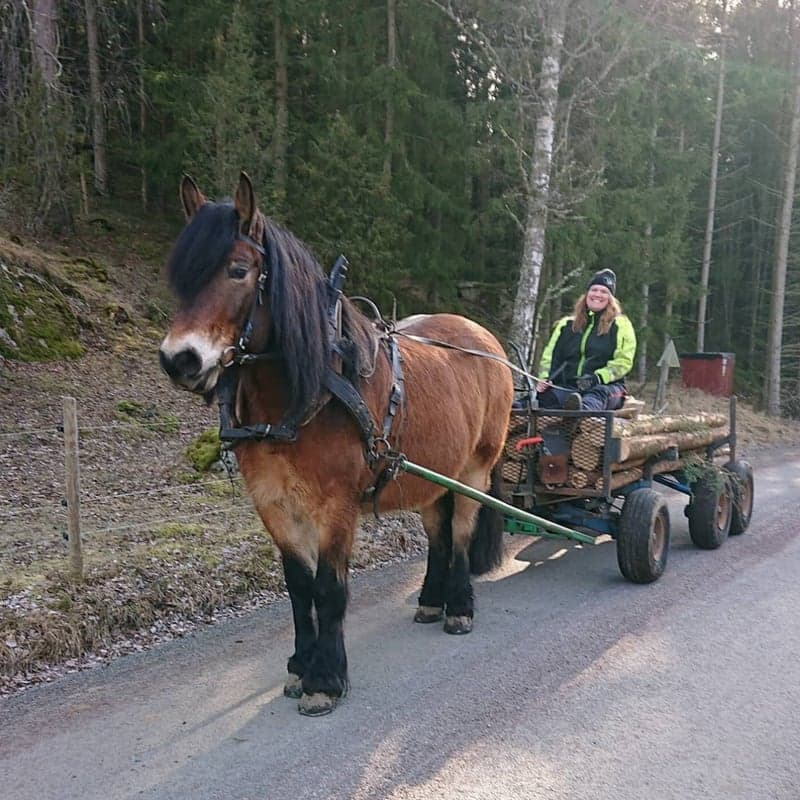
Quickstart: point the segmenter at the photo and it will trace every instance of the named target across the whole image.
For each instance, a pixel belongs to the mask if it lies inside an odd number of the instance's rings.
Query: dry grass
[[[258,592],[279,593],[282,589],[280,562],[274,548],[244,497],[219,499],[215,491],[205,491],[202,484],[184,487],[172,520],[160,497],[138,509],[127,497],[97,506],[86,518],[102,526],[84,536],[85,580],[76,584],[69,577],[67,544],[51,517],[49,525],[16,522],[14,532],[0,514],[0,565],[4,577],[0,585],[0,675],[9,676],[80,655],[110,642],[115,638],[148,626],[166,615],[180,615],[188,619],[204,619],[225,605],[234,605]],[[218,487],[213,478],[206,480],[212,490]],[[187,513],[193,517],[190,521],[180,521]]]

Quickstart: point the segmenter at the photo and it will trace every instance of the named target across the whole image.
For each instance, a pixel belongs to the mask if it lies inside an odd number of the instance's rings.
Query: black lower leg
[[[310,666],[303,675],[303,691],[307,694],[322,692],[333,697],[339,697],[345,693],[348,685],[346,652],[344,642],[343,626],[348,594],[347,585],[346,567],[337,574],[337,571],[328,559],[320,557],[314,585],[314,600],[317,616],[318,632],[317,643]]]
[[[452,494],[448,492],[438,503],[439,520],[438,531],[428,531],[429,543],[426,573],[419,599],[419,605],[440,608],[444,606],[446,588],[448,581],[452,544],[452,517],[454,504]]]
[[[310,568],[292,556],[283,556],[283,563],[285,579],[292,606],[295,630],[295,650],[288,662],[287,668],[290,673],[300,676],[304,674],[312,660],[316,644],[317,635],[312,614],[314,577]]]
[[[463,548],[454,548],[448,579],[446,595],[446,616],[467,616],[472,618],[474,611],[474,603],[472,586],[470,580],[469,559],[467,551]]]

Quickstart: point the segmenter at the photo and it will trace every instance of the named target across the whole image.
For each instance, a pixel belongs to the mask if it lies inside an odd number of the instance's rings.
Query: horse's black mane
[[[319,263],[306,246],[291,233],[265,217],[263,244],[266,252],[276,255],[269,263],[268,290],[271,321],[270,348],[281,353],[287,374],[290,402],[287,414],[300,418],[323,392],[323,376],[331,361],[331,346],[328,315],[329,295],[327,281]],[[196,212],[179,237],[168,262],[167,273],[170,286],[183,304],[191,303],[225,264],[238,234],[239,219],[232,201],[206,203]],[[348,302],[343,305],[342,337],[352,343],[345,348],[345,375],[356,384],[363,369],[369,368],[373,355],[374,330],[370,322]]]

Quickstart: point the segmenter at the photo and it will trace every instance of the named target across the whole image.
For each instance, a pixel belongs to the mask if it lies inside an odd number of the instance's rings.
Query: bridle
[[[278,254],[274,240],[268,239],[268,250],[248,235],[238,232],[236,239],[245,242],[261,255],[255,294],[251,305],[249,314],[234,345],[227,347],[223,352],[220,358],[220,365],[226,370],[232,366],[250,363],[255,361],[274,360],[280,357],[280,353],[267,351],[262,353],[250,353],[248,349],[251,341],[254,329],[254,319],[257,309],[263,305],[266,288],[271,266],[277,263]]]

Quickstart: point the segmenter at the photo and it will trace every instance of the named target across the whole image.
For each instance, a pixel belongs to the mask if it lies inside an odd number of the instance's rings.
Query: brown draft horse
[[[317,261],[297,238],[264,216],[258,208],[250,180],[243,172],[232,202],[210,202],[187,175],[180,186],[187,221],[168,262],[168,280],[178,299],[178,310],[160,349],[160,363],[175,384],[211,399],[239,335],[250,319],[249,352],[271,355],[241,366],[234,409],[241,425],[276,424],[288,416],[301,421],[295,441],[242,441],[236,450],[241,473],[258,514],[280,550],[295,623],[295,651],[289,659],[285,695],[299,699],[299,712],[313,716],[330,712],[349,687],[342,625],[347,601],[348,565],[359,515],[372,510],[364,495],[375,483],[381,464],[369,466],[358,427],[341,402],[326,395],[322,377],[337,355],[332,350],[327,279]],[[416,315],[396,325],[404,375],[406,397],[391,424],[390,445],[414,461],[483,491],[488,489],[504,443],[513,393],[510,369],[496,361],[406,338],[406,333],[505,356],[493,334],[470,320],[452,314]],[[502,520],[498,514],[436,484],[402,473],[379,494],[379,510],[419,509],[429,540],[428,562],[415,622],[436,622],[444,615],[446,632],[467,634],[472,628],[473,596],[469,573],[483,573],[498,565],[502,554]],[[341,337],[349,343],[343,370],[359,391],[374,420],[384,420],[393,377],[385,334],[347,299],[341,301]]]

